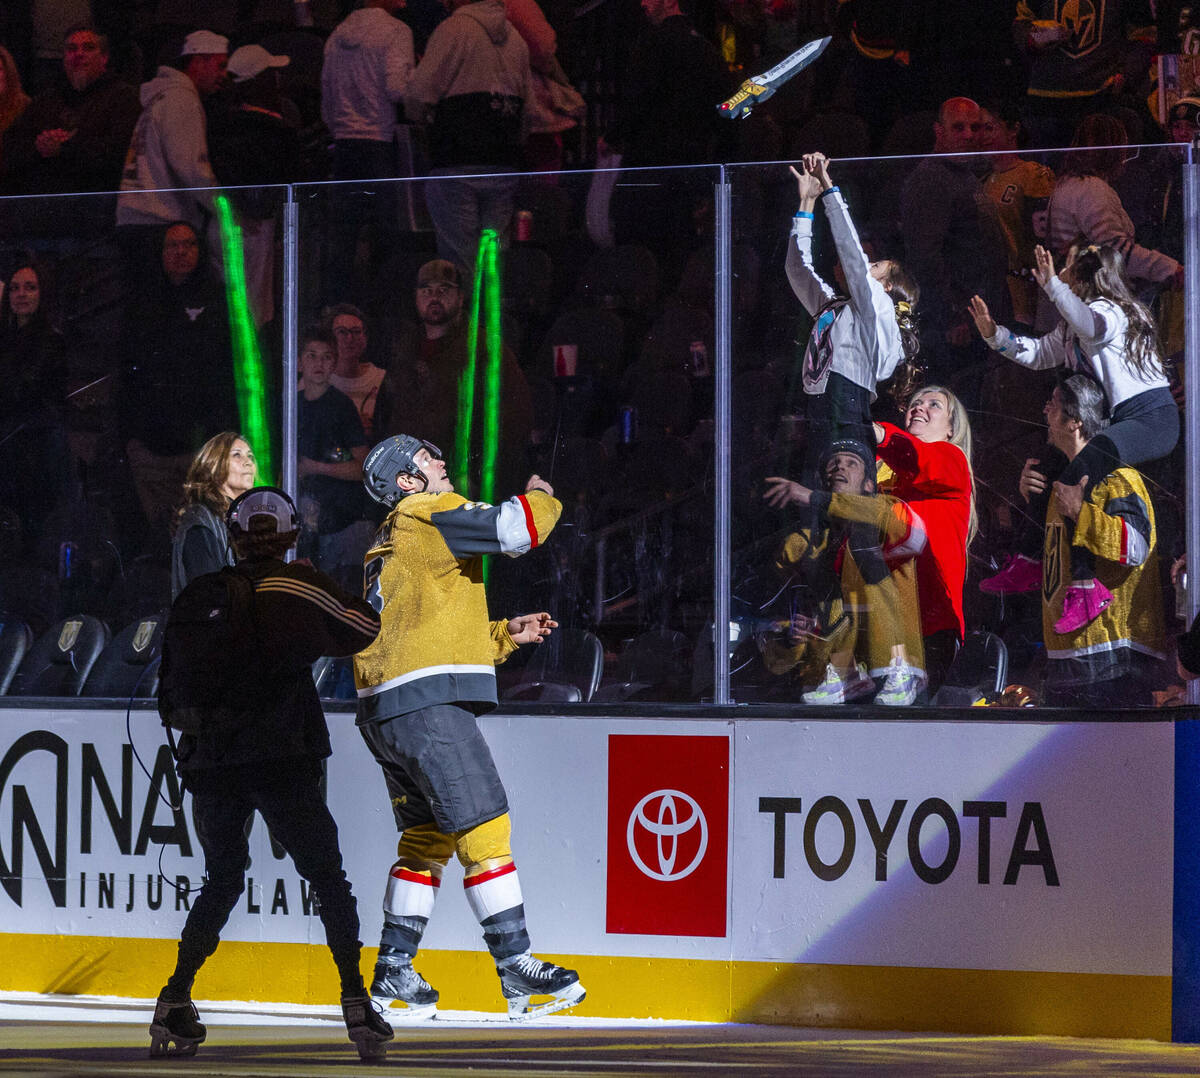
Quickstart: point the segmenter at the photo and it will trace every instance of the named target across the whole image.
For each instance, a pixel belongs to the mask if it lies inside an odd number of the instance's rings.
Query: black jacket
[[[311,664],[321,655],[349,655],[369,645],[379,632],[380,618],[365,601],[342,591],[328,576],[306,565],[266,559],[241,562],[234,570],[250,578],[254,585],[255,641],[241,654],[229,656],[229,663],[253,664],[253,705],[244,724],[230,729],[179,738],[179,768],[182,773],[252,766],[257,771],[283,761],[313,761],[330,756],[331,748],[325,718],[311,674]],[[187,662],[187,656],[164,656],[164,662]],[[213,678],[221,678],[222,670],[212,670]]]

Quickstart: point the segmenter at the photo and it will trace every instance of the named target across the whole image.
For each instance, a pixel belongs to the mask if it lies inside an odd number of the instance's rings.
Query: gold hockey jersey
[[[503,553],[515,558],[540,544],[558,522],[562,503],[536,489],[495,506],[468,501],[456,493],[412,494],[400,500],[381,527],[365,557],[364,580],[367,601],[380,613],[382,628],[375,642],[354,657],[358,700],[358,722],[381,721],[434,704],[453,703],[481,713],[497,705],[494,667],[516,649],[504,621],[489,622],[481,561],[485,554]]]
[[[1153,507],[1142,476],[1133,468],[1119,468],[1096,485],[1082,507],[1076,524],[1074,541],[1096,555],[1096,578],[1112,592],[1112,603],[1093,620],[1072,634],[1056,634],[1053,625],[1062,612],[1064,592],[1071,582],[1069,532],[1052,496],[1047,514],[1043,562],[1043,632],[1048,660],[1086,660],[1088,680],[1104,678],[1105,654],[1126,648],[1154,658],[1162,658],[1165,650],[1162,599],[1160,593],[1156,526]]]

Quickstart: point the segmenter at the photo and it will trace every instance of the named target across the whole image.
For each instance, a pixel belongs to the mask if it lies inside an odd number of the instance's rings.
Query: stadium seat
[[[575,702],[591,700],[599,684],[603,668],[603,647],[599,639],[591,632],[575,629],[558,629],[537,647],[523,669],[520,681],[501,695],[506,700],[533,700]]]
[[[661,628],[641,634],[629,643],[619,657],[613,680],[600,686],[593,697],[596,702],[618,702],[630,700],[682,699],[690,650],[687,638],[683,633]]]
[[[33,641],[33,634],[27,623],[14,615],[3,613],[0,617],[0,695],[6,694],[15,673]]]
[[[23,658],[10,685],[8,695],[38,697],[79,696],[92,668],[108,641],[110,635],[107,626],[95,616],[79,614],[70,616],[57,623],[39,637]]]
[[[132,698],[151,699],[157,695],[158,672],[166,615],[158,614],[139,619],[128,625],[104,648],[87,678],[81,696],[120,699]]]
[[[1006,645],[996,634],[985,631],[975,631],[968,634],[950,666],[943,684],[934,697],[934,704],[941,706],[971,706],[984,699],[999,697],[1007,684],[1008,658]]]

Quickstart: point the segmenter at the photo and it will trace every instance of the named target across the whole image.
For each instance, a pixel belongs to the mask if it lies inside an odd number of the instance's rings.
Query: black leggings
[[[871,413],[871,392],[836,373],[830,373],[824,394],[807,398],[806,429],[806,448],[801,482],[813,489],[824,489],[820,472],[820,459],[832,442],[843,439],[854,439],[863,443],[871,450],[876,448]]]
[[[176,969],[167,985],[170,998],[187,998],[196,973],[219,944],[220,933],[244,889],[248,848],[244,825],[257,808],[275,838],[292,857],[298,874],[311,883],[318,900],[318,912],[340,977],[343,994],[361,992],[359,924],[356,903],[342,865],[336,824],[320,793],[320,768],[310,761],[286,761],[278,775],[243,779],[245,769],[232,769],[224,775],[209,775],[193,792],[193,808],[196,831],[205,856],[205,882],[188,915],[181,935]]]

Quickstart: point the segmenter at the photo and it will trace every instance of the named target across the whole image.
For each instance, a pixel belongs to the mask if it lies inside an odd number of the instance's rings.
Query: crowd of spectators
[[[479,235],[489,228],[501,237],[499,495],[537,468],[566,493],[568,527],[554,548],[496,572],[495,598],[533,588],[567,626],[599,629],[611,652],[643,629],[673,628],[702,641],[711,611],[711,511],[713,300],[713,178],[712,162],[790,160],[818,150],[846,163],[837,176],[869,257],[902,262],[921,293],[915,316],[924,378],[963,405],[975,431],[974,488],[981,529],[969,548],[965,629],[991,628],[1009,641],[1013,672],[1035,682],[1046,655],[1030,602],[981,596],[976,585],[1013,552],[1023,508],[1015,494],[1024,463],[1045,439],[1040,417],[1054,383],[998,358],[971,324],[972,296],[1015,333],[1045,334],[1059,317],[1033,273],[1039,241],[1060,261],[1075,243],[1119,250],[1135,296],[1156,318],[1168,372],[1182,347],[1182,202],[1178,148],[1200,130],[1200,99],[1180,85],[1165,130],[1157,124],[1154,56],[1181,51],[1191,9],[1112,0],[1088,22],[1050,0],[981,0],[970,12],[908,0],[797,3],[612,0],[580,9],[554,0],[285,0],[185,5],[91,0],[47,20],[50,5],[12,4],[0,16],[0,197],[0,210],[1,300],[0,485],[6,566],[39,569],[64,586],[62,543],[86,555],[70,562],[70,600],[116,619],[129,613],[127,580],[139,564],[166,592],[172,535],[196,453],[217,434],[242,430],[232,361],[243,297],[273,380],[281,368],[281,184],[302,183],[300,311],[300,491],[305,553],[348,579],[374,522],[369,504],[348,492],[365,447],[402,430],[467,453],[477,496],[484,429],[457,430],[474,317],[482,356],[490,310],[473,295]],[[792,620],[772,607],[774,544],[786,522],[760,496],[764,476],[799,474],[807,437],[799,367],[815,318],[795,301],[784,273],[785,225],[795,208],[784,166],[743,169],[734,188],[735,605],[756,627]],[[720,121],[714,106],[746,78],[824,33],[834,38],[825,54],[743,124]],[[1164,604],[1180,542],[1182,469],[1147,464]],[[742,640],[737,684],[745,698],[797,698],[794,666],[783,676]],[[872,418],[904,425],[909,401],[898,382],[881,383]],[[654,170],[611,184],[557,169],[600,162]],[[230,234],[220,228],[222,188],[236,227],[242,272],[230,274]],[[832,281],[832,243],[817,229],[814,260]],[[710,691],[698,670],[684,696]]]

